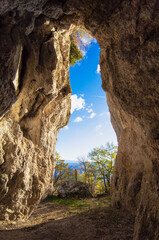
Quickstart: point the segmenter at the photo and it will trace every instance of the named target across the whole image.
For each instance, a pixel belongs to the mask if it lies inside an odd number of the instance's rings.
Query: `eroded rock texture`
[[[97,40],[101,48],[100,63],[101,67],[102,85],[107,94],[107,99],[111,114],[112,123],[117,134],[119,142],[119,149],[112,184],[112,204],[117,207],[123,207],[136,212],[134,240],[150,239],[159,240],[159,234],[159,106],[159,26],[159,0],[137,0],[90,0],[86,1],[80,0],[50,1],[46,0],[36,1],[14,1],[6,0],[0,2],[0,53],[1,68],[0,73],[0,112],[1,116],[6,113],[1,122],[1,151],[0,170],[1,174],[0,187],[0,199],[1,203],[0,212],[1,219],[19,219],[29,215],[34,207],[52,188],[52,177],[54,165],[53,159],[57,134],[60,128],[66,124],[69,118],[71,88],[70,90],[68,69],[69,49],[69,36],[73,25],[83,25]]]
[[[12,26],[8,36],[4,39],[10,38],[11,43],[6,48],[7,52],[9,47],[15,53],[10,55],[10,58],[3,59],[4,65],[9,64],[11,65],[7,68],[8,74],[2,75],[1,84],[3,87],[3,77],[5,81],[11,82],[10,86],[14,89],[14,96],[10,94],[11,89],[6,87],[6,89],[0,93],[5,95],[5,109],[8,109],[10,103],[15,101],[15,95],[17,100],[10,110],[2,120],[0,125],[1,145],[1,151],[0,170],[1,174],[0,187],[0,218],[14,220],[19,218],[23,218],[29,215],[35,206],[48,192],[52,190],[52,182],[54,166],[54,160],[53,162],[57,134],[60,128],[64,126],[68,121],[70,112],[70,98],[71,90],[69,81],[68,64],[69,59],[70,35],[69,29],[63,29],[56,31],[56,24],[51,23],[42,17],[37,18],[34,23],[34,28],[29,35],[26,29],[20,26],[26,24],[26,18],[31,22],[31,15],[27,13],[20,14],[24,16],[24,24],[19,17],[17,26]],[[2,23],[7,28],[9,27],[5,25],[9,17],[4,16]],[[2,115],[4,112],[4,106],[2,103]]]

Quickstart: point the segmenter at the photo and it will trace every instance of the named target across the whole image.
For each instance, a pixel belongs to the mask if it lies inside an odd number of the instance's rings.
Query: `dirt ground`
[[[111,208],[109,199],[102,198],[104,199],[92,199],[78,203],[71,202],[71,204],[66,205],[59,203],[51,202],[47,200],[39,205],[32,215],[29,220],[25,222],[13,223],[7,224],[3,222],[0,222],[0,240],[87,240],[93,240],[97,239],[104,240],[129,240],[133,239],[133,233],[134,217],[128,212]]]

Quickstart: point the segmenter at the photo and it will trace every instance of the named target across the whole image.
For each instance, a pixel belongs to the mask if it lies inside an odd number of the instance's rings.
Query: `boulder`
[[[74,197],[79,198],[87,198],[92,196],[89,190],[88,184],[83,182],[79,181],[77,183],[74,181],[67,181],[65,182],[59,187],[58,192],[58,196],[62,198],[67,198],[71,197],[70,198]]]

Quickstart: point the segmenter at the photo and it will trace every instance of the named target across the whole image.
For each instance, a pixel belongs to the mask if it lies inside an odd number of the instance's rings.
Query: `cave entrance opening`
[[[58,135],[58,139],[56,149],[57,154],[58,152],[60,158],[65,160],[65,162],[73,171],[74,169],[73,178],[75,180],[80,180],[83,178],[81,177],[82,171],[78,169],[81,167],[79,160],[84,160],[82,161],[87,162],[87,156],[94,148],[101,147],[101,145],[106,146],[106,143],[113,143],[114,146],[117,146],[117,138],[111,123],[109,109],[106,100],[106,96],[101,86],[101,78],[99,60],[100,48],[97,42],[94,38],[89,39],[84,39],[85,42],[88,41],[83,53],[84,57],[81,61],[77,61],[75,65],[70,67],[70,81],[72,90],[71,103],[71,114],[70,119],[68,125],[63,128]],[[101,191],[105,191],[103,188]]]

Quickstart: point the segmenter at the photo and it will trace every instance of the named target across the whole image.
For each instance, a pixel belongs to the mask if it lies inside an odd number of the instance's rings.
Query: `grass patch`
[[[48,199],[51,203],[52,202],[56,204],[69,206],[74,207],[85,207],[89,206],[89,202],[86,201],[88,200],[82,201],[84,200],[79,199],[65,198],[65,199],[57,197],[58,196],[49,196]]]
[[[69,215],[70,214],[75,213],[79,213],[91,210],[92,209],[96,209],[104,207],[109,207],[110,205],[110,196],[106,196],[98,198],[86,198],[82,199],[68,198],[63,199],[56,196],[49,196],[48,198],[47,196],[47,201],[51,202],[56,205],[56,206],[60,208],[64,208],[67,209]]]

